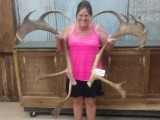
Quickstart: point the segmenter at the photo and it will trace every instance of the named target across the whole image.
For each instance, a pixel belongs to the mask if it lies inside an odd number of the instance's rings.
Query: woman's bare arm
[[[73,25],[70,25],[68,26],[64,29],[62,33],[60,31],[58,35],[55,35],[56,47],[57,45],[58,50],[63,52],[64,51],[64,47],[63,42],[66,42],[67,44],[68,37],[71,33],[72,28],[70,27]]]
[[[100,26],[99,25],[96,31],[97,31],[97,32],[100,37],[101,45],[103,46],[107,41],[109,43],[108,47],[106,49],[107,51],[111,51],[114,47],[115,39],[107,35],[107,34],[104,29]]]

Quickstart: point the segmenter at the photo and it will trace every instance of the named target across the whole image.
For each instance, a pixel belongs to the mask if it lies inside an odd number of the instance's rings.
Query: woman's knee
[[[95,100],[97,99],[93,98],[85,98],[85,104],[88,106],[94,106],[95,104]]]
[[[77,106],[79,106],[83,105],[83,98],[82,97],[78,97],[73,99],[73,104]]]

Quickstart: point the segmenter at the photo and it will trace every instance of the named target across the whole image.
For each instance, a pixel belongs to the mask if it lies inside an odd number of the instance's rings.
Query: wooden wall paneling
[[[1,0],[0,3],[0,52],[10,52],[14,51],[12,49],[15,44],[14,26],[13,18],[12,9],[12,4],[11,0]]]
[[[56,77],[45,79],[47,80],[38,81],[38,79],[36,77],[37,66],[36,66],[38,63],[40,71],[45,74],[55,73],[56,71],[56,64],[54,60],[56,55],[55,53],[51,52],[39,52],[39,53],[32,51],[26,52],[22,51],[24,52],[19,52],[19,56],[20,66],[22,78],[22,91],[24,96],[53,96],[57,97],[59,96],[59,92],[60,88],[58,86],[58,82]]]
[[[150,69],[149,74],[150,76],[149,81],[149,85],[148,83],[149,87],[148,89],[149,98],[160,98],[160,52],[156,50],[152,50],[151,53],[151,55],[150,60],[151,58]]]
[[[13,12],[12,6],[13,1],[11,0],[1,0],[0,3],[0,55],[1,53],[0,57],[1,61],[0,65],[1,69],[0,78],[0,83],[2,83],[0,88],[1,88],[0,96],[0,100],[5,101],[18,101],[18,97],[17,90],[15,72],[13,60],[13,56],[12,51],[13,51],[13,47],[15,44],[14,26],[14,20],[12,12]]]
[[[3,41],[2,43],[3,39],[3,16],[2,12],[4,11],[1,10],[3,7],[2,0],[0,1],[0,51],[4,51],[4,46],[5,48]]]
[[[19,101],[18,91],[17,86],[16,76],[15,71],[15,67],[14,63],[13,54],[12,53],[10,54],[5,55],[6,70],[7,80],[9,95],[10,102],[11,101]]]
[[[1,57],[1,65],[2,75],[3,85],[4,91],[4,95],[7,101],[8,100],[9,101],[8,95],[9,97],[9,92],[8,89],[9,91],[8,87],[7,83],[8,85],[7,79],[7,75],[5,74],[7,74],[5,61],[4,57]]]
[[[151,53],[150,49],[143,50],[145,53],[144,57],[142,58],[144,58],[143,61],[144,70],[142,74],[144,75],[144,82],[145,80],[144,84],[145,88],[144,91],[145,95],[145,99],[148,99],[148,95],[149,81],[150,77],[149,79],[150,67],[150,61],[151,63],[150,57]]]
[[[1,67],[0,67],[0,101],[2,101],[6,100],[6,95],[4,89],[4,84],[3,77],[3,73],[2,70],[3,72],[2,67]],[[4,57],[0,56],[0,63],[2,64],[3,60],[3,58]],[[3,66],[1,65],[0,65],[1,66]]]
[[[107,64],[106,65],[108,64],[108,66],[104,68],[107,69],[108,73],[108,79],[113,82],[115,83],[119,83],[123,81],[127,81],[125,82],[127,83],[122,86],[127,92],[127,98],[135,98],[133,99],[140,98],[147,98],[148,86],[147,88],[148,76],[146,71],[150,70],[149,69],[149,65],[147,64],[149,61],[149,53],[146,51],[142,51],[124,50],[119,50],[121,51],[116,50],[114,51],[112,51],[108,59],[109,59]],[[106,84],[103,85],[104,89],[104,93],[105,91],[104,97],[109,98],[120,98],[120,94],[112,88],[110,87]]]
[[[2,0],[0,2],[0,51],[3,51],[4,49],[4,44],[2,43],[3,37],[3,28],[2,30],[3,26],[2,27],[3,24],[3,19],[2,14],[3,16],[1,8],[2,9],[3,8],[2,5],[3,7]]]
[[[0,78],[1,83],[0,88],[1,88],[0,95],[0,101],[19,101],[18,95],[17,92],[18,92],[17,87],[15,73],[15,71],[12,54],[2,54],[0,57],[0,72],[1,80]]]
[[[21,75],[20,70],[20,66],[19,68],[20,65],[18,57],[18,51],[14,50],[13,52],[14,56],[12,57],[14,57],[15,71],[16,75],[17,85],[18,93],[20,102],[22,105],[22,100],[23,102],[22,97],[22,92],[21,88],[22,90],[21,81],[21,77],[20,73]]]
[[[0,66],[0,96],[1,96],[5,95],[3,93],[3,85],[2,74],[2,70]],[[1,55],[0,57],[0,64],[1,62]]]

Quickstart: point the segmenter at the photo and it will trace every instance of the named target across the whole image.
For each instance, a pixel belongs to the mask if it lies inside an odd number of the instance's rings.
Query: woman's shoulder
[[[98,24],[93,24],[95,30],[98,35],[100,35],[103,30],[104,32],[104,29]]]
[[[93,24],[96,31],[97,30],[102,30],[103,29],[101,25],[97,24]]]
[[[65,31],[67,29],[68,30],[73,28],[74,24],[69,24],[69,25],[65,27]]]
[[[95,24],[95,29],[98,34],[106,33],[105,29],[100,25],[99,24]]]
[[[71,25],[66,26],[64,30],[64,34],[65,33],[69,34],[67,35],[71,34],[74,28],[74,24],[69,24]]]

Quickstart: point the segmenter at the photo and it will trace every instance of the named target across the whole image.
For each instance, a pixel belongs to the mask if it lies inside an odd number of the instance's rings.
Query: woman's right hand
[[[56,45],[59,51],[64,51],[64,46],[62,40],[63,40],[62,33],[58,31],[58,34],[54,35],[56,43]]]
[[[59,41],[63,39],[62,34],[59,30],[58,32],[59,33],[55,35],[55,40]]]

